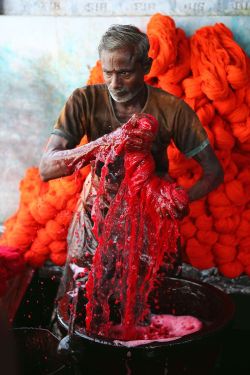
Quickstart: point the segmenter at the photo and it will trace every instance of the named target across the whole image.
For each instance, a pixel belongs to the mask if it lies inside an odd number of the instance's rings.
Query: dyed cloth
[[[177,251],[177,239],[179,235],[179,225],[174,213],[176,209],[180,211],[188,207],[188,197],[186,191],[175,184],[158,177],[155,173],[155,163],[149,148],[141,151],[127,151],[125,146],[128,134],[135,128],[142,130],[142,138],[147,130],[152,134],[151,143],[157,133],[158,124],[152,115],[135,115],[125,124],[120,128],[121,134],[118,141],[111,144],[98,152],[96,158],[96,165],[99,160],[104,161],[99,187],[92,211],[92,218],[94,222],[93,230],[98,243],[86,286],[86,293],[88,301],[86,308],[86,329],[99,335],[110,337],[110,324],[112,325],[114,305],[117,312],[115,323],[120,318],[121,330],[120,335],[116,336],[127,340],[137,338],[136,327],[147,318],[150,313],[150,309],[147,302],[150,291],[155,287],[160,267],[163,263],[165,253],[169,258],[170,266]],[[110,181],[111,167],[114,175],[123,177],[117,192],[110,204],[107,212],[103,205],[105,198],[110,196]],[[124,163],[120,163],[121,159],[116,158],[124,154]]]

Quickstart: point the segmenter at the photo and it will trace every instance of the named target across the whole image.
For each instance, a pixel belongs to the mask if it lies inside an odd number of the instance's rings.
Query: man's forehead
[[[116,64],[120,66],[129,67],[134,66],[137,60],[137,55],[134,49],[128,48],[122,48],[124,49],[119,49],[111,51],[109,50],[103,50],[100,57],[101,57],[101,61],[103,68],[104,66],[108,66],[111,64]]]

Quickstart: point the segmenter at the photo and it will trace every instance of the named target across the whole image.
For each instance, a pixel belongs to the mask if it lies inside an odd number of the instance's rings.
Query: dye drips
[[[177,250],[177,240],[179,236],[178,221],[175,214],[188,207],[188,197],[186,191],[175,184],[157,176],[155,169],[155,162],[151,152],[151,145],[158,131],[158,123],[152,115],[139,114],[134,116],[116,132],[116,136],[110,136],[110,142],[95,151],[95,162],[96,174],[100,174],[100,179],[95,200],[92,209],[93,230],[98,244],[93,258],[86,285],[86,295],[87,299],[85,324],[87,333],[119,340],[150,340],[173,335],[173,331],[170,327],[172,321],[169,316],[152,317],[148,301],[149,294],[156,282],[160,269],[167,259],[168,267],[174,261]],[[126,144],[128,137],[133,136],[134,129],[138,131],[143,143],[145,133],[147,146],[140,151],[127,151]],[[200,325],[195,320],[191,325],[195,330],[199,329]],[[114,187],[117,176],[121,177],[119,185]],[[183,329],[184,334],[192,331]],[[151,144],[148,135],[151,134]]]

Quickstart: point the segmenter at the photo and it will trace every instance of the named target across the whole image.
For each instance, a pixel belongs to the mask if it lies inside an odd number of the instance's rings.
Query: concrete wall
[[[64,1],[64,11],[67,4],[71,17],[53,15],[51,8],[44,16],[31,15],[31,9],[36,10],[39,4],[55,4],[55,1],[33,1],[34,8],[27,8],[27,1],[12,0],[1,3],[0,12],[9,14],[0,16],[0,148],[1,152],[0,167],[2,174],[0,181],[0,224],[18,208],[19,194],[18,189],[19,183],[27,167],[38,165],[43,148],[59,112],[65,100],[70,94],[74,88],[84,85],[88,77],[90,67],[95,64],[97,57],[97,45],[100,37],[110,24],[117,23],[132,23],[145,31],[150,15],[158,11],[157,2],[142,2],[152,9],[142,11],[140,7],[132,12],[138,16],[126,16],[126,9],[113,14],[102,16],[99,8],[98,13],[93,7],[101,2],[90,2],[82,1],[85,5],[85,10],[90,9],[89,13],[78,17],[72,15],[80,12],[77,6],[72,10],[72,2]],[[171,11],[176,24],[183,29],[190,35],[201,26],[223,22],[234,32],[236,39],[250,56],[250,16],[198,16],[193,9],[190,16],[177,16],[178,9],[173,7]],[[163,1],[159,1],[159,11],[163,5]],[[133,1],[128,1],[127,5],[134,6]],[[177,1],[170,1],[166,4],[177,4]],[[112,4],[111,0],[103,3]],[[212,2],[202,2],[206,5]],[[44,14],[45,9],[39,11]],[[191,8],[186,8],[189,13]],[[57,0],[57,4],[62,3]],[[75,1],[76,5],[80,3]]]

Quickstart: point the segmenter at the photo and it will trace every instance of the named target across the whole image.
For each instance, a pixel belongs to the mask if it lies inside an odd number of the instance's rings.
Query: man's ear
[[[148,57],[145,63],[144,64],[143,69],[144,67],[144,74],[148,74],[151,68],[153,60],[151,57]]]

